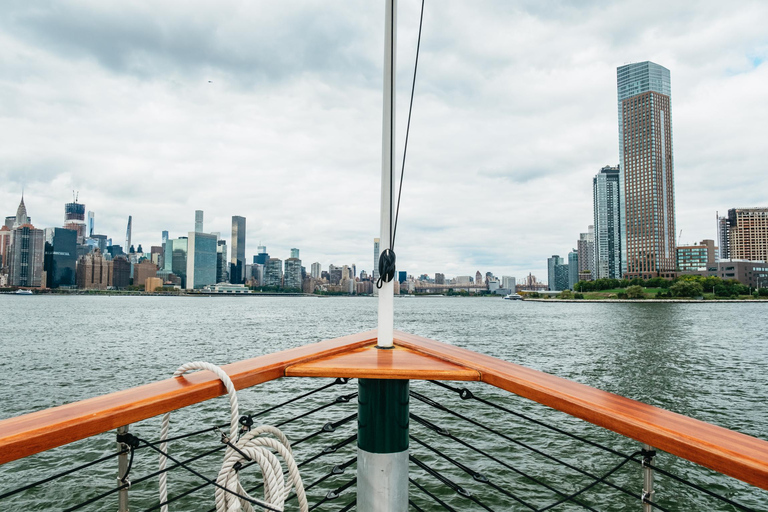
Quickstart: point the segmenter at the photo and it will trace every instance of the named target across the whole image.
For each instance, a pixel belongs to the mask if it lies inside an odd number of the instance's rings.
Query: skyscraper
[[[380,251],[380,238],[374,238],[374,255],[373,278],[374,282],[378,281],[379,275],[378,266]]]
[[[85,220],[85,214],[86,212],[85,205],[78,203],[75,199],[75,202],[65,204],[65,218],[63,227],[77,232],[77,243],[80,244],[84,243],[87,228]]]
[[[292,257],[285,260],[284,265],[284,271],[283,284],[284,288],[302,290],[301,260],[297,258]]]
[[[655,63],[647,61],[617,67],[617,87],[620,155],[620,189],[622,240],[622,276],[647,278],[656,277],[674,277],[676,264],[675,247],[674,173],[671,110],[671,86],[669,70]]]
[[[231,269],[230,282],[233,284],[243,284],[243,275],[245,263],[245,247],[246,221],[245,217],[239,216],[232,216],[232,223],[231,248]]]
[[[204,217],[204,212],[201,210],[196,210],[195,213],[195,232],[198,233],[202,233],[203,231]]]
[[[299,259],[301,257],[299,256],[300,250],[297,248],[291,248],[290,251],[290,258],[295,258]]]
[[[594,249],[595,279],[611,278],[616,279],[621,279],[622,239],[621,208],[619,186],[619,167],[605,166],[593,179]]]
[[[319,279],[321,275],[321,264],[318,262],[313,262],[311,266],[311,277],[314,279]]]
[[[131,246],[132,230],[132,216],[129,215],[126,233],[126,239],[125,250],[126,252],[130,251]]]
[[[229,275],[227,261],[228,263],[227,252],[227,245],[226,240],[220,239],[217,242],[217,270],[216,279],[217,283],[229,282]]]
[[[573,290],[575,285],[579,281],[578,277],[579,269],[579,255],[576,249],[573,249],[568,255],[568,289]]]
[[[77,241],[77,233],[73,230],[61,228],[45,228],[44,269],[46,273],[47,288],[74,287],[76,283]]]
[[[187,242],[188,246],[187,253],[186,280],[186,289],[200,289],[207,285],[212,285],[217,283],[217,236],[213,234],[208,234],[200,232],[189,232]]]
[[[578,255],[578,273],[585,276],[583,280],[596,280],[595,260],[594,225],[589,225],[587,233],[580,233],[580,237],[577,243]],[[578,280],[582,280],[581,276]]]
[[[728,210],[728,215],[719,219],[719,228],[721,259],[741,259],[755,261],[768,261],[768,208],[734,208]]]

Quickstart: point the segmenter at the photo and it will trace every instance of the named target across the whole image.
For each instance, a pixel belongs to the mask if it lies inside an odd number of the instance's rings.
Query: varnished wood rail
[[[358,377],[368,376],[365,370],[382,361],[369,375],[378,378],[480,380],[719,472],[768,490],[768,442],[522,366],[418,336],[395,331],[395,345],[408,350],[394,355],[362,354],[362,350],[375,344],[377,332],[369,331],[234,363],[223,367],[237,388],[241,389],[284,376],[332,376],[329,369]],[[222,395],[226,392],[219,380],[209,372],[200,372],[0,421],[0,464],[14,460]]]

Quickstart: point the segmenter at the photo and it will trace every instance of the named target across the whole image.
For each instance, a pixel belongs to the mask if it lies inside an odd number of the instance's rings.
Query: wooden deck
[[[281,377],[339,377],[481,381],[519,395],[764,489],[768,489],[768,441],[758,439],[574,382],[444,343],[396,331],[394,350],[375,349],[376,331],[368,331],[223,366],[238,390]],[[199,372],[83,401],[0,421],[0,464],[14,460],[212,398],[226,393],[223,386],[211,372]]]

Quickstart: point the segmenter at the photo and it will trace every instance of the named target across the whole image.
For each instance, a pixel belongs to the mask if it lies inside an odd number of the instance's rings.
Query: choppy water
[[[397,298],[395,306],[396,328],[481,352],[768,440],[768,307],[764,304],[659,304],[530,303],[470,298]],[[222,364],[376,327],[376,299],[337,298],[50,296],[0,296],[0,420],[9,417],[167,378],[179,364],[197,359]],[[92,470],[86,478],[77,476],[1,502],[0,510],[62,510],[114,485],[115,469],[110,463]],[[0,493],[79,461],[93,460],[114,448],[114,435],[108,434],[0,467]],[[508,404],[630,452],[637,446],[481,385],[471,389]],[[611,460],[573,450],[572,442],[514,425],[515,436],[564,453],[563,457],[602,473],[611,468]],[[670,466],[757,509],[768,509],[764,494],[672,460]],[[173,432],[194,430],[227,421],[226,403],[218,400],[174,414]],[[292,378],[244,392],[241,402],[246,410],[258,410],[309,386]],[[672,510],[726,510],[662,482],[656,494]],[[456,453],[492,474],[500,485],[509,484],[535,503],[539,489],[460,449]],[[455,409],[488,425],[511,426],[495,412],[454,400]],[[639,504],[595,492],[588,499],[600,510],[638,510]],[[178,504],[173,510],[208,510],[212,505],[211,490]],[[137,511],[150,507],[155,491],[148,482],[148,488],[131,490]],[[156,456],[137,453],[136,477],[156,469]],[[157,439],[157,418],[135,426],[134,431],[148,439]],[[180,454],[217,445],[211,436],[179,447]],[[507,498],[488,498],[494,510],[525,509]],[[471,510],[480,507],[448,492],[440,495],[460,509]],[[634,488],[641,471],[633,466],[616,477]],[[412,450],[438,468],[443,464],[421,446],[413,443]],[[549,472],[533,457],[515,463],[534,472]],[[570,492],[583,486],[579,477],[555,477]],[[292,435],[301,437],[301,429],[315,429],[330,418],[323,417],[301,424]],[[413,387],[448,400],[448,395],[430,385],[414,383]],[[339,499],[318,509],[339,510],[349,500]],[[442,415],[448,428],[461,428],[455,419]],[[184,475],[170,478],[179,484],[195,482]],[[430,482],[429,477],[413,469],[419,482]],[[434,438],[414,427],[413,432],[427,440]],[[353,392],[352,383],[332,393]],[[516,455],[512,447],[505,447],[507,459]],[[349,449],[334,464],[354,455]],[[87,511],[114,508],[96,504]],[[554,510],[572,510],[568,503]],[[308,469],[310,476],[326,470]],[[414,491],[417,502],[424,495]]]

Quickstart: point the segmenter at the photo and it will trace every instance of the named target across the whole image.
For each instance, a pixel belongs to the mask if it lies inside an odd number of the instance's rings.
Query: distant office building
[[[161,246],[151,246],[150,253],[150,260],[159,268],[161,268],[163,249]]]
[[[216,277],[217,283],[228,283],[229,281],[227,246],[226,240],[221,239],[217,241],[217,258]]]
[[[206,286],[216,284],[217,276],[217,236],[212,234],[208,234],[201,232],[189,232],[188,237],[186,276],[185,289],[200,289]]]
[[[683,246],[677,246],[676,251],[677,271],[683,271],[696,270],[707,267],[708,265],[716,263],[716,248],[713,240],[704,240],[699,245]]]
[[[556,285],[556,281],[555,270],[558,265],[563,265],[564,263],[563,259],[558,255],[554,255],[547,259],[548,269],[548,282],[549,290],[553,291],[557,290]]]
[[[435,273],[435,284],[445,285],[445,275],[442,273]]]
[[[480,285],[484,284],[483,277],[480,271],[477,271],[475,275],[475,284]]]
[[[568,282],[567,289],[573,290],[576,284],[579,280],[578,276],[579,274],[579,256],[577,250],[573,249],[568,255]]]
[[[77,233],[77,243],[82,244],[85,240],[87,229],[85,218],[86,209],[84,204],[81,204],[76,202],[65,204],[65,213],[64,228],[72,230]]]
[[[299,249],[297,248],[291,248],[290,251],[290,258],[294,258],[298,259],[300,258],[299,253]]]
[[[283,270],[282,261],[278,258],[269,258],[265,267],[264,286],[282,286]]]
[[[301,259],[292,257],[285,260],[284,265],[285,270],[284,273],[283,284],[284,288],[289,288],[301,290],[302,288],[301,263]]]
[[[611,278],[619,280],[622,276],[621,266],[622,254],[621,200],[619,178],[619,167],[605,166],[593,179],[594,254],[594,272],[597,279]]]
[[[768,262],[762,261],[728,260],[708,264],[702,269],[679,272],[680,275],[692,275],[711,276],[718,277],[725,280],[736,279],[742,284],[754,288],[768,288]]]
[[[719,220],[720,229],[719,233],[720,237],[721,259],[735,259],[757,261],[768,261],[768,208],[735,208],[728,210],[728,216]]]
[[[112,270],[112,286],[117,289],[126,289],[130,284],[130,279],[132,266],[131,264],[125,255],[118,255],[111,260]]]
[[[311,272],[310,274],[313,279],[319,279],[321,275],[321,265],[319,262],[315,262],[311,264]]]
[[[204,230],[204,212],[201,210],[196,210],[195,213],[195,230],[193,230],[197,233],[202,233]]]
[[[405,282],[407,279],[407,272],[405,271],[398,271],[398,282],[401,283]]]
[[[187,270],[188,237],[178,237],[180,238],[169,240],[166,244],[170,247],[171,267],[170,271],[181,279],[181,288],[186,288]]]
[[[7,266],[7,259],[8,249],[10,245],[11,232],[11,228],[5,225],[0,226],[0,272],[1,274],[3,269]]]
[[[44,269],[45,239],[43,230],[37,229],[31,224],[25,223],[11,230],[8,252],[6,257],[9,271],[9,285],[23,287],[40,287],[46,285],[43,279]]]
[[[257,254],[253,256],[253,263],[262,265],[266,265],[266,264],[270,257],[267,251],[266,246],[258,246]]]
[[[87,218],[87,236],[89,237],[93,237],[95,232],[95,212],[91,211],[88,211]]]
[[[338,267],[332,264],[329,267],[329,283],[332,285],[339,285],[343,276],[342,271],[342,267]]]
[[[88,290],[106,290],[108,287],[113,286],[112,269],[113,262],[106,259],[102,254],[100,250],[96,249],[92,253],[79,257],[77,264],[77,284],[78,288]]]
[[[674,168],[671,111],[671,83],[669,70],[657,64],[647,61],[617,67],[617,81],[620,157],[620,184],[622,225],[622,273],[631,278],[674,277],[676,264]]]
[[[554,290],[560,291],[564,290],[569,289],[569,264],[560,264],[555,266],[555,286]]]
[[[118,245],[108,245],[107,248],[107,252],[113,260],[116,256],[126,255],[124,251],[122,247]]]
[[[373,282],[378,281],[379,276],[378,265],[380,254],[380,238],[374,238],[374,249],[373,274]]]
[[[587,233],[580,233],[580,237],[577,244],[578,260],[579,264],[578,265],[577,273],[588,278],[584,280],[594,280],[596,275],[595,266],[595,254],[594,231],[594,226],[590,225]]]
[[[515,277],[507,276],[502,276],[502,286],[500,286],[504,289],[510,290],[514,293],[516,290],[516,279]]]
[[[158,268],[151,260],[144,260],[139,263],[133,265],[133,273],[134,285],[138,286],[144,284],[147,278],[156,277]]]
[[[72,287],[76,286],[77,242],[77,233],[72,230],[60,228],[47,228],[45,232],[45,244],[44,267],[47,281],[46,286],[50,288]]]
[[[244,281],[243,276],[245,261],[245,253],[246,221],[245,217],[237,216],[232,216],[231,254],[230,282],[233,284],[242,284]]]

